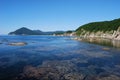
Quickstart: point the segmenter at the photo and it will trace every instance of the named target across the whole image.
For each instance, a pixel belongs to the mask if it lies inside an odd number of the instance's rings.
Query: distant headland
[[[66,31],[54,31],[44,32],[40,30],[32,30],[25,27],[23,27],[21,28],[9,33],[9,35],[49,35],[58,34],[62,34]]]

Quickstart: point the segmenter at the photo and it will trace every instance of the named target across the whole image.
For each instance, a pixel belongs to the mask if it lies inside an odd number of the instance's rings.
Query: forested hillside
[[[95,32],[101,31],[104,32],[108,31],[117,30],[118,28],[119,26],[120,28],[120,18],[118,19],[117,19],[110,21],[96,22],[89,23],[84,25],[80,26],[76,31],[77,34],[81,34],[83,32],[81,31]]]

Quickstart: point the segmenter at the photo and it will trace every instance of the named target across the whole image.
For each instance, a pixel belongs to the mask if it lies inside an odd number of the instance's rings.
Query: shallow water
[[[115,40],[103,38],[82,38],[82,42],[83,41],[96,44],[107,46],[111,47],[120,48],[120,40]]]
[[[112,78],[113,77],[119,80],[120,78],[120,49],[93,44],[72,40],[71,41],[70,37],[46,36],[0,36],[0,80],[72,80],[70,79],[77,80],[100,80],[104,78],[108,77]],[[13,46],[7,44],[12,42],[27,42],[28,44],[24,46]],[[77,79],[73,77],[77,77],[79,79]]]

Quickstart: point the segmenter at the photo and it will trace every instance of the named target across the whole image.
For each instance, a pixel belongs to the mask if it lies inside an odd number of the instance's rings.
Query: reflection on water
[[[0,43],[1,41],[0,48],[0,80],[120,80],[120,49],[116,49],[111,47],[105,47],[106,49],[105,51],[104,46],[103,46],[92,44],[71,40],[70,37],[47,36],[0,36]],[[29,44],[21,46],[15,46],[9,45],[7,44],[12,42],[25,42]],[[104,44],[108,44],[108,43],[107,43],[103,41],[102,43]],[[96,41],[101,42],[101,39]],[[109,44],[111,46],[113,44]],[[116,43],[113,42],[115,45]]]
[[[92,43],[98,44],[106,46],[117,47],[115,48],[120,48],[120,41],[118,40],[114,40],[101,38],[84,38],[81,40],[86,41]]]

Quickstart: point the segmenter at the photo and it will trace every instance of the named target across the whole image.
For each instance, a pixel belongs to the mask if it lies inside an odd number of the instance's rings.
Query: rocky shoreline
[[[71,38],[75,40],[88,42],[92,43],[96,43],[100,44],[107,45],[115,47],[119,47],[120,49],[120,27],[115,31],[110,31],[104,32],[100,31],[96,32],[90,32],[83,30],[79,36],[77,34],[77,36],[73,38]]]
[[[82,38],[100,38],[107,39],[116,40],[120,40],[120,26],[116,31],[112,30],[113,31],[109,31],[103,32],[104,31],[91,32],[83,30],[82,31],[80,35],[78,35]]]

